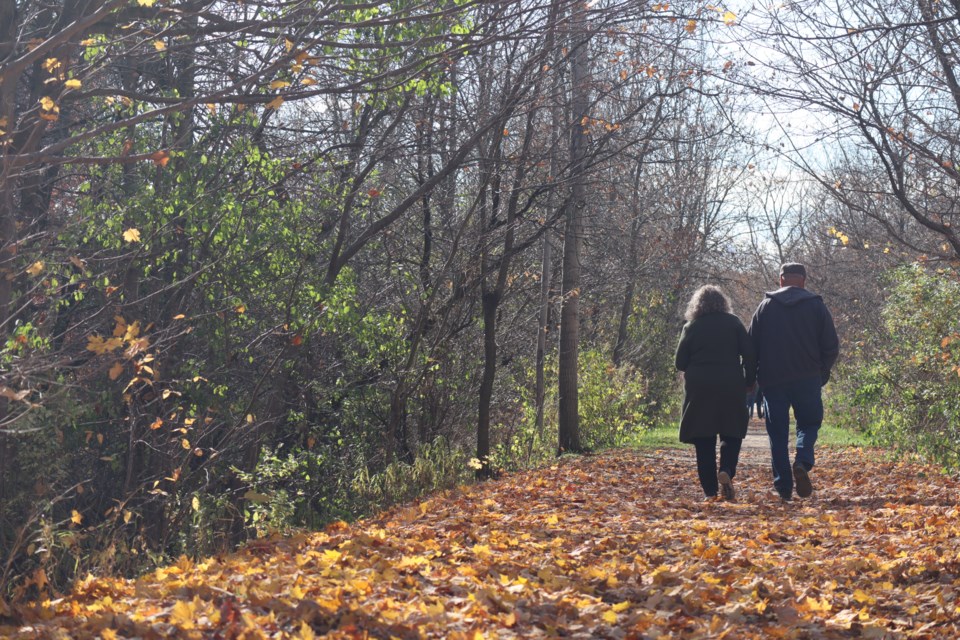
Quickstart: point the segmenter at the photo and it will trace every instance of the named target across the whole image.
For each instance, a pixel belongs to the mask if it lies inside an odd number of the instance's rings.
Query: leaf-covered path
[[[360,638],[537,638],[960,638],[960,517],[957,481],[922,465],[877,460],[877,455],[857,450],[823,450],[813,474],[814,497],[782,506],[770,487],[766,451],[746,449],[735,503],[701,501],[690,450],[624,451],[563,460],[550,468],[512,475],[398,508],[358,524],[334,526],[320,533],[254,543],[235,555],[194,563],[186,560],[132,582],[91,577],[77,584],[74,594],[49,603],[20,629],[0,627],[0,635],[28,638]]]

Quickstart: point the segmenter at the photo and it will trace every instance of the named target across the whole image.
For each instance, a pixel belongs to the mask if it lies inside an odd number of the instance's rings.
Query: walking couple
[[[742,441],[747,432],[748,412],[744,396],[760,388],[763,395],[764,415],[771,451],[774,487],[783,501],[791,500],[795,484],[797,496],[806,497],[813,493],[809,473],[814,465],[814,447],[823,418],[821,387],[826,384],[839,353],[839,343],[831,314],[819,296],[806,290],[806,268],[800,263],[786,263],[780,268],[779,289],[767,293],[754,314],[748,331],[730,309],[729,300],[719,288],[708,284],[696,291],[689,303],[676,354],[676,367],[684,373],[684,392],[679,440],[695,445],[699,481],[707,498],[721,494],[727,501],[736,498],[733,485]],[[789,448],[791,407],[796,421],[796,453],[791,466]],[[718,436],[720,441],[720,459],[718,468],[716,452]]]

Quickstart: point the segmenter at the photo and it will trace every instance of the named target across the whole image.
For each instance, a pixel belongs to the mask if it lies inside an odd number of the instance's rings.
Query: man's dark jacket
[[[758,365],[757,378],[761,387],[765,387],[819,376],[823,385],[829,378],[831,369],[839,354],[839,342],[831,314],[820,296],[799,287],[783,287],[775,291],[767,293],[754,314],[749,331],[756,352]]]

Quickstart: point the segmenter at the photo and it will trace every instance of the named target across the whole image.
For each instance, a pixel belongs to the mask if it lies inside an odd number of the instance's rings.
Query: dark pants
[[[814,465],[814,447],[823,418],[824,413],[821,394],[821,379],[817,377],[763,388],[766,425],[771,451],[774,486],[782,496],[791,496],[793,488],[793,479],[789,451],[790,427],[790,410],[792,406],[796,424],[796,453],[795,462],[801,464],[809,471]]]
[[[720,461],[718,470],[716,452],[717,436],[692,439],[696,449],[697,468],[699,480],[706,496],[716,496],[719,490],[717,477],[718,471],[725,471],[733,478],[735,474],[742,442],[743,439],[720,435]]]

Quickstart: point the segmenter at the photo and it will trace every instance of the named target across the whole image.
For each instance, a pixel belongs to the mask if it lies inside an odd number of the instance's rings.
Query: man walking
[[[791,499],[795,480],[797,496],[808,497],[813,491],[808,472],[814,467],[814,447],[823,418],[821,387],[826,384],[839,353],[839,343],[832,317],[821,297],[806,290],[806,268],[800,263],[784,263],[780,271],[780,289],[767,293],[754,314],[749,331],[757,356],[757,377],[765,402],[765,421],[771,449],[774,485],[784,502]],[[796,420],[796,455],[791,468],[789,452],[789,423],[791,406]]]

